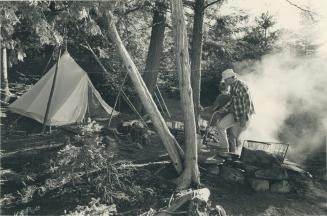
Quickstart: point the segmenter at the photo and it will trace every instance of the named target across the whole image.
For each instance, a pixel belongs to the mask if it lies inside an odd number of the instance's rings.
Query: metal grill
[[[254,150],[261,150],[270,153],[276,157],[281,163],[283,162],[286,156],[289,145],[289,144],[273,142],[266,142],[250,140],[245,140],[243,144],[243,146],[249,149]]]

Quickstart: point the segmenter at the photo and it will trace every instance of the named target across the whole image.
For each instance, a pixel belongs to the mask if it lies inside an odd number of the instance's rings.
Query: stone
[[[248,175],[253,175],[256,171],[260,169],[259,167],[252,165],[246,164],[245,163],[242,167]]]
[[[244,184],[245,180],[245,172],[243,170],[236,168],[224,166],[221,169],[222,178],[226,181],[234,183]]]
[[[269,181],[267,180],[251,178],[250,180],[249,178],[249,182],[253,190],[255,190],[257,192],[265,192],[269,190]]]
[[[255,177],[259,179],[274,180],[281,180],[288,179],[288,174],[286,170],[280,167],[276,167],[268,169],[263,169],[255,171]]]
[[[270,190],[271,192],[276,193],[289,193],[291,189],[290,190],[290,185],[288,181],[286,180],[281,180],[283,181],[279,181],[277,182],[271,183]]]
[[[209,159],[214,159],[215,153],[216,152],[209,150],[211,149],[205,149],[203,148],[199,150],[198,153],[198,161],[201,163],[205,163],[205,161],[207,161]]]
[[[240,160],[245,163],[261,167],[267,167],[267,168],[276,166],[280,166],[280,162],[279,161],[275,156],[268,152],[266,152],[262,150],[252,150],[245,147],[243,147],[242,150]]]

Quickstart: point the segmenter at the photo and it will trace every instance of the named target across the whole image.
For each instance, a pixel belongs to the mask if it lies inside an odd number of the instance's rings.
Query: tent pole
[[[48,122],[48,118],[50,109],[53,96],[55,84],[56,82],[57,73],[58,71],[59,61],[61,54],[61,47],[59,47],[59,49],[57,61],[54,75],[52,85],[50,92],[49,98],[47,104],[45,115],[44,119],[43,124],[42,132],[44,133],[46,128],[46,123]]]
[[[147,124],[140,114],[130,100],[124,91],[122,91],[122,93],[123,97],[132,110],[132,111],[136,112],[135,113],[140,119],[147,129],[149,129],[148,125]]]
[[[48,67],[54,55],[55,47],[54,49],[51,56],[48,61],[43,71],[42,76],[46,73]]]
[[[130,107],[132,110],[133,111],[135,112],[145,125],[148,129],[148,127],[146,123],[143,119],[141,115],[138,112],[135,107],[129,99],[123,89],[122,88],[121,92],[123,96],[124,97],[122,97],[125,101]],[[101,62],[97,55],[96,55],[91,47],[87,41],[85,39],[86,46],[87,44],[87,49],[91,52],[95,59],[102,69],[106,74],[110,74],[106,69],[102,63]]]
[[[114,106],[111,112],[108,124],[108,127],[110,127],[111,122],[113,115],[113,113],[116,108],[118,101],[119,98],[123,89],[123,87],[125,83],[128,73],[127,71],[126,73],[122,83],[120,87],[120,89],[117,96],[115,100]]]

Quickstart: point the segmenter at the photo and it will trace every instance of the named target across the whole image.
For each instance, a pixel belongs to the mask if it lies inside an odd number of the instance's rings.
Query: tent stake
[[[48,117],[50,109],[53,96],[55,84],[56,83],[56,79],[58,70],[59,61],[61,54],[61,49],[59,46],[59,49],[57,61],[54,75],[52,85],[50,92],[49,99],[47,105],[44,119],[43,124],[42,132],[44,133],[46,128],[46,124],[48,121]]]

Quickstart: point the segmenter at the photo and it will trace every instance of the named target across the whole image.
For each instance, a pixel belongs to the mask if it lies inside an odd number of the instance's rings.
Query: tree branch
[[[291,5],[308,14],[312,20],[313,21],[315,21],[314,17],[315,16],[312,16],[316,14],[312,11],[304,8],[294,3],[289,0],[284,0],[287,2]]]
[[[215,4],[222,1],[223,0],[218,0],[214,1],[205,5],[204,8],[205,9],[213,5],[214,4]]]

